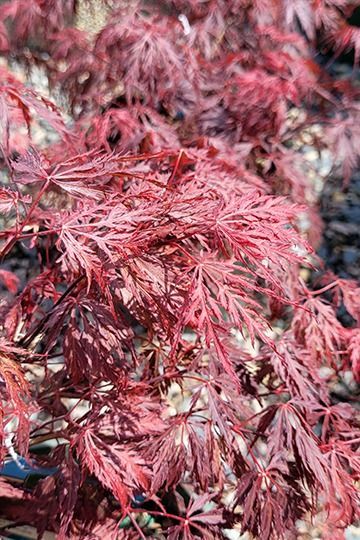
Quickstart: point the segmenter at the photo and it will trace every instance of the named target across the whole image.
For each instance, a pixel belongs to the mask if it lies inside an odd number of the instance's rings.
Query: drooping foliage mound
[[[360,54],[360,30],[346,22],[356,5],[349,0],[175,0],[171,2],[114,2],[103,7],[109,18],[98,32],[80,30],[73,0],[11,0],[0,5],[0,45],[3,57],[0,93],[2,183],[0,190],[0,208],[3,214],[1,281],[5,291],[0,306],[1,456],[49,469],[51,473],[31,485],[0,479],[1,514],[12,521],[34,525],[41,537],[45,530],[55,531],[59,539],[221,538],[234,526],[260,539],[295,538],[298,521],[321,515],[323,538],[342,538],[342,530],[357,519],[360,460],[357,450],[360,434],[354,406],[339,400],[345,387],[349,397],[360,377],[360,290],[357,284],[323,271],[314,253],[322,237],[316,204],[320,173],[304,153],[305,145],[333,158],[333,166],[347,182],[358,162],[360,137],[359,87],[355,77],[333,79],[315,51],[353,54],[355,76]],[[16,78],[12,69],[19,66],[46,74],[53,95],[61,95],[66,111],[66,121],[53,102]],[[32,253],[32,267],[19,276],[9,264],[21,253]],[[349,324],[345,327],[337,316],[340,308],[347,311]],[[39,444],[47,445],[48,453],[38,455]],[[38,137],[43,127],[52,136]]]

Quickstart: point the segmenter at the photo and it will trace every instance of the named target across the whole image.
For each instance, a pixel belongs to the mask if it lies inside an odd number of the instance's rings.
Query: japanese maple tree
[[[103,3],[109,20],[96,34],[78,29],[76,0],[10,0],[0,5],[0,47],[2,54],[0,97],[2,179],[0,201],[5,226],[0,233],[2,262],[0,279],[4,292],[0,307],[0,457],[51,471],[33,484],[17,484],[0,476],[1,515],[14,523],[35,525],[40,539],[48,529],[60,539],[221,538],[234,526],[262,540],[296,537],[297,521],[323,515],[322,538],[344,538],[343,530],[356,520],[359,508],[360,428],[354,405],[338,399],[337,388],[360,383],[360,285],[324,271],[315,253],[321,239],[321,221],[317,211],[317,173],[302,151],[305,144],[333,155],[333,167],[347,183],[359,161],[360,133],[359,86],[354,79],[335,79],[317,60],[317,50],[334,55],[353,51],[355,75],[360,55],[360,30],[346,22],[357,6],[352,0],[187,0]],[[31,71],[35,66],[47,77],[52,95],[61,95],[64,110],[16,77],[14,65]],[[33,264],[23,280],[9,263],[23,250],[33,253]],[[342,306],[352,321],[346,328],[337,315]],[[39,124],[53,136],[38,141]],[[40,444],[45,444],[48,452],[39,454]]]

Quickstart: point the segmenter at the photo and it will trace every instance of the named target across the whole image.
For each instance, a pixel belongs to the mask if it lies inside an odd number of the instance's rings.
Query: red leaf
[[[0,281],[4,283],[5,287],[12,293],[15,294],[17,293],[20,282],[19,278],[12,272],[5,270],[0,269]]]

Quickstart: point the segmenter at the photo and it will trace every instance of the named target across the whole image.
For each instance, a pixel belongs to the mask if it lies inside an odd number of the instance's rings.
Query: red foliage
[[[335,402],[339,385],[360,382],[360,286],[327,273],[313,290],[299,278],[301,267],[318,264],[300,227],[305,218],[309,221],[308,241],[317,244],[321,230],[313,189],[299,142],[311,132],[315,148],[332,150],[347,179],[359,160],[359,89],[349,81],[336,82],[313,61],[311,50],[318,32],[335,47],[335,54],[354,47],[356,64],[359,60],[359,31],[345,26],[352,2],[345,0],[248,1],[242,0],[177,0],[155,4],[134,2],[110,9],[108,24],[94,37],[74,28],[75,3],[71,0],[13,0],[0,5],[0,49],[28,65],[39,64],[68,101],[71,120],[66,123],[56,107],[3,69],[0,89],[1,167],[6,180],[0,190],[0,206],[8,227],[0,233],[2,261],[11,261],[19,244],[37,254],[26,283],[6,267],[0,270],[0,283],[8,290],[0,304],[0,457],[20,455],[35,463],[53,467],[56,471],[32,488],[0,480],[1,512],[12,519],[37,526],[39,537],[49,528],[60,538],[163,538],[136,518],[140,514],[153,516],[169,539],[221,538],[236,523],[262,540],[293,537],[297,521],[327,511],[327,529],[338,534],[357,517],[359,498],[355,483],[360,473],[358,447],[360,428],[353,406]],[[58,134],[54,143],[36,145],[33,130],[39,120]],[[354,322],[346,329],[336,316],[342,305]],[[36,444],[47,441],[54,443],[47,456],[36,455]],[[176,388],[182,397],[177,409],[169,398]],[[254,354],[246,353],[244,342],[255,345]]]

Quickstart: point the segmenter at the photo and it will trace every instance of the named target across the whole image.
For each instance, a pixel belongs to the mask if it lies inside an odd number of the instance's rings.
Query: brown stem
[[[41,435],[38,436],[32,439],[29,446],[33,446],[44,442],[49,440],[56,439],[65,439],[69,440],[69,435],[68,435],[63,431],[57,431],[59,432],[54,432]]]
[[[42,186],[39,192],[33,202],[24,220],[20,225],[18,230],[15,236],[6,244],[2,250],[1,254],[2,260],[9,252],[17,241],[20,234],[26,225],[27,225],[34,210],[38,204],[42,196],[48,187],[50,183],[50,179],[47,179]]]
[[[20,340],[18,344],[22,347],[26,348],[41,331],[46,323],[49,319],[55,308],[72,292],[79,282],[83,280],[85,276],[81,275],[74,281],[62,295],[52,308],[38,324],[35,328],[31,333],[26,335],[22,338]]]

